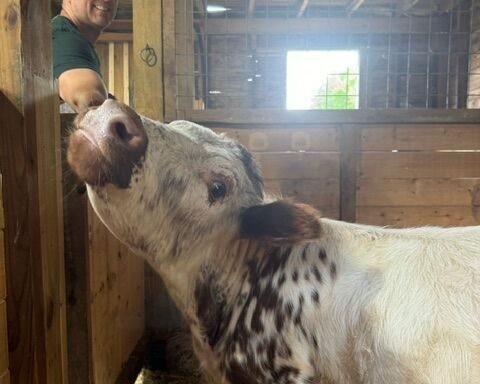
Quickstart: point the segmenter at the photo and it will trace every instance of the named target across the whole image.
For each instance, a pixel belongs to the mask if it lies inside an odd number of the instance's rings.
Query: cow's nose
[[[147,139],[145,131],[142,125],[136,124],[128,115],[120,115],[111,117],[107,124],[106,133],[107,135],[111,135],[111,137],[128,151],[136,152],[145,147]]]
[[[148,138],[141,119],[132,109],[117,101],[108,99],[98,109],[92,109],[83,115],[79,115],[75,121],[76,129],[69,138],[69,144],[67,159],[73,170],[81,179],[89,184],[101,186],[107,183],[112,183],[121,188],[125,188],[129,186],[134,168],[141,165],[142,159],[145,155],[148,144]]]

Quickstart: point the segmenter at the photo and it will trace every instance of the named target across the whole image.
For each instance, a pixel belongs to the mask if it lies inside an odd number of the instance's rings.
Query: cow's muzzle
[[[95,109],[91,109],[77,116],[74,123],[75,129],[69,138],[68,143],[67,159],[70,166],[81,180],[91,185],[100,186],[111,183],[121,188],[127,188],[130,184],[132,173],[135,167],[139,166],[145,155],[148,142],[146,133],[140,118],[131,108],[115,100],[107,99],[101,106]]]

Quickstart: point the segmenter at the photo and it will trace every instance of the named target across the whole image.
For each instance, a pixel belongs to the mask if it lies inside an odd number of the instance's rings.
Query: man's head
[[[92,31],[96,31],[98,34],[111,23],[116,13],[118,5],[118,0],[63,0],[62,7],[62,15],[67,17],[83,32]]]

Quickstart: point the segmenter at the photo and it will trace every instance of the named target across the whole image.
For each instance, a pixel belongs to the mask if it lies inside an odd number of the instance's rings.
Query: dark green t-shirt
[[[52,32],[53,68],[54,77],[57,78],[64,72],[71,69],[82,68],[92,69],[101,76],[99,59],[92,45],[68,18],[58,15],[53,18],[51,22]]]

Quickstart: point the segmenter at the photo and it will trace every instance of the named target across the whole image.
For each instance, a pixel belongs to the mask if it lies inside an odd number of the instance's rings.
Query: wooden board
[[[270,179],[265,181],[265,188],[266,192],[278,196],[294,198],[296,201],[310,204],[316,207],[334,208],[338,209],[339,201],[339,178],[334,179],[311,179],[307,180],[277,179]]]
[[[2,157],[3,201],[5,212],[5,255],[9,273],[8,284],[9,364],[12,383],[66,383],[65,291],[64,286],[62,213],[59,128],[58,123],[58,100],[52,76],[50,22],[50,1],[19,1],[0,2],[0,13],[3,19],[3,26],[0,30],[0,81],[2,88],[0,95],[0,149]]]
[[[386,178],[382,179],[364,178],[360,178],[358,183],[357,206],[432,206],[470,206],[472,203],[472,192],[474,188],[480,185],[480,178],[448,179],[450,178],[438,179],[419,178],[417,179],[392,179]]]
[[[281,152],[277,153],[256,153],[255,156],[259,163],[264,179],[317,179],[321,178],[328,179],[334,179],[339,177],[339,167],[340,161],[338,153],[319,152],[315,153],[309,152],[304,153],[300,152]]]
[[[7,370],[4,374],[0,375],[0,384],[10,384],[10,372],[8,371]]]
[[[288,129],[270,128],[261,128],[251,127],[243,129],[225,128],[213,128],[216,133],[224,133],[228,136],[244,145],[250,150],[256,152],[306,151],[339,151],[338,136],[338,129],[331,125],[325,126],[304,128],[306,127],[292,126]]]
[[[443,178],[480,177],[480,152],[437,152],[433,153],[411,152],[385,153],[364,152],[361,156],[360,164],[360,174],[362,177],[379,178]]]
[[[91,330],[92,375],[94,383],[114,383],[123,366],[143,334],[145,322],[144,313],[144,263],[142,259],[131,254],[126,247],[111,235],[89,206],[88,218],[89,230],[90,298]]]
[[[7,331],[7,306],[5,300],[1,299],[0,302],[0,377],[5,374],[8,369],[9,365],[8,360],[8,354]]]
[[[398,150],[480,150],[480,126],[477,124],[453,124],[433,125],[429,124],[421,125],[413,125],[400,124],[396,125],[367,126],[362,128],[361,143],[362,150],[367,151]]]
[[[176,73],[176,60],[175,15],[175,0],[163,0],[163,23],[164,63],[163,67],[164,77],[164,91],[165,113],[165,121],[169,122],[175,120],[177,117],[177,107],[176,98],[177,94]]]
[[[164,117],[163,76],[163,71],[162,8],[162,2],[154,0],[137,0],[133,2],[133,27],[135,31],[133,43],[133,57],[134,67],[133,71],[135,78],[135,89],[134,106],[137,112],[157,120],[163,121]]]
[[[361,223],[385,226],[395,226],[399,227],[420,226],[434,225],[435,226],[455,226],[480,225],[480,217],[476,217],[473,213],[472,207],[460,206],[453,206],[443,207],[429,206],[427,207],[357,207],[357,222]]]

